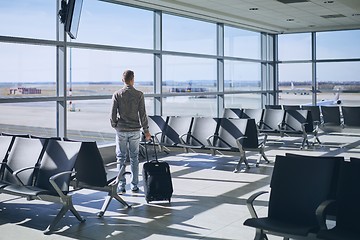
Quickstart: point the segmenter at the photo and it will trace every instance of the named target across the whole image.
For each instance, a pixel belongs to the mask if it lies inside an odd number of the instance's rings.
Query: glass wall
[[[278,58],[280,62],[278,65],[278,88],[280,91],[278,95],[278,103],[282,105],[293,105],[312,104],[312,61],[311,33],[302,33],[300,34],[290,34],[278,35]]]
[[[359,95],[360,87],[360,47],[359,43],[360,35],[360,30],[354,30],[352,31],[346,31],[324,32],[316,33],[316,40],[317,48],[316,55],[319,60],[317,64],[316,75],[318,92],[317,94],[318,102],[324,99],[335,101],[340,100],[342,105],[360,105],[360,99]]]
[[[279,104],[307,104],[314,103],[313,97],[316,93],[316,104],[322,104],[325,99],[328,104],[335,105],[341,102],[342,105],[356,105],[360,104],[359,92],[360,88],[360,45],[357,43],[360,38],[360,30],[353,30],[349,31],[339,31],[297,34],[286,34],[278,36],[279,61],[278,68]],[[314,42],[316,51],[312,50],[311,43]],[[311,56],[314,56],[313,60]]]
[[[224,99],[224,105],[228,108],[257,108],[262,106],[260,95],[251,93],[251,92],[263,90],[262,85],[261,72],[262,74],[261,59],[261,51],[262,47],[261,42],[261,34],[259,33],[227,26],[224,26],[224,33],[224,90],[226,93]],[[244,93],[231,94],[231,92],[242,92]],[[254,59],[259,61],[251,61]]]
[[[57,32],[59,0],[40,1],[36,0],[2,0],[0,4],[0,101],[0,132],[25,132],[49,136],[58,135],[76,139],[96,139],[102,143],[113,143],[113,133],[109,123],[110,100],[113,92],[122,86],[121,77],[125,69],[135,70],[135,87],[144,92],[148,114],[217,117],[224,107],[257,108],[265,105],[271,94],[279,93],[279,104],[300,104],[311,103],[316,92],[318,100],[340,97],[344,104],[359,105],[360,48],[358,42],[360,30],[278,35],[278,59],[267,57],[261,53],[274,52],[273,44],[267,44],[268,39],[277,39],[273,35],[245,30],[218,22],[212,22],[146,9],[117,4],[112,1],[84,0],[77,40],[68,39],[64,41],[57,38],[61,31]],[[279,71],[272,75],[272,66]],[[67,115],[66,119],[59,118]]]

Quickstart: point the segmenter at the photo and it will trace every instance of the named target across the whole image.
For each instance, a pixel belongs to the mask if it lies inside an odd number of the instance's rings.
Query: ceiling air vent
[[[336,14],[332,15],[323,15],[320,17],[327,19],[339,18],[346,17],[345,15],[339,14]]]
[[[277,1],[285,4],[300,3],[309,2],[309,0],[277,0]]]

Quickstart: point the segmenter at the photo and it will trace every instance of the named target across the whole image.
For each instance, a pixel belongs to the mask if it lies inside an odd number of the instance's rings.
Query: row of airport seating
[[[163,116],[154,115],[148,116],[150,133],[155,136],[155,142],[159,146],[161,151],[167,151],[171,147],[184,148],[186,152],[200,150],[209,150],[212,155],[226,151],[239,153],[239,160],[234,172],[240,171],[242,162],[244,163],[248,169],[250,167],[246,158],[246,151],[255,151],[259,153],[259,158],[256,164],[258,166],[262,157],[267,162],[269,162],[264,152],[267,135],[259,137],[255,121],[254,119],[234,119],[222,118],[200,117]]]
[[[309,146],[309,136],[312,136],[314,138],[313,145],[316,141],[321,145],[318,135],[319,128],[314,123],[312,116],[311,111],[306,109],[269,109],[249,109],[229,108],[225,108],[223,116],[229,118],[251,118],[255,119],[257,125],[260,133],[263,133],[269,135],[278,135],[282,137],[287,136],[301,136],[302,140],[301,149],[305,147],[305,143],[308,148]]]
[[[360,190],[359,186],[360,176],[360,158],[350,158],[350,161],[345,161],[343,157],[329,156],[306,156],[290,154],[284,156],[276,156],[273,172],[270,184],[270,193],[267,216],[259,216],[255,209],[256,203],[256,199],[267,192],[263,191],[255,193],[247,199],[247,204],[251,217],[246,220],[243,225],[256,228],[255,239],[259,240],[268,239],[266,235],[274,235],[281,236],[285,239],[306,239],[343,240],[359,240],[360,232],[358,227],[360,223],[360,206],[358,203],[360,196]],[[331,227],[326,220],[333,220],[335,226]]]
[[[45,232],[50,232],[54,230],[56,225],[66,213],[70,210],[80,222],[85,221],[76,210],[72,202],[72,193],[78,190],[85,188],[103,191],[108,193],[102,208],[98,214],[99,217],[103,216],[111,200],[114,198],[127,207],[131,207],[117,194],[117,184],[112,184],[114,180],[118,175],[118,171],[114,165],[116,162],[112,164],[113,170],[107,168],[104,164],[98,148],[95,142],[80,142],[68,140],[61,140],[58,138],[43,138],[25,135],[0,134],[0,156],[1,160],[0,177],[0,193],[4,193],[17,196],[23,197],[29,200],[40,200],[62,204],[62,208],[47,228]],[[121,167],[121,174],[125,174],[125,168]]]
[[[305,106],[297,105],[266,105],[265,108],[268,109],[298,110],[302,109],[311,111],[313,121],[326,131],[332,131],[330,130],[338,131],[345,128],[360,128],[360,106],[346,106],[340,105],[342,106],[337,105],[333,106],[313,106],[303,105]]]

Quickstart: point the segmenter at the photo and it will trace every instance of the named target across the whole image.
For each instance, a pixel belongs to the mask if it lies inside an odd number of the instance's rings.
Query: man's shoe
[[[139,188],[138,187],[134,187],[132,190],[132,192],[136,193],[139,192]]]
[[[126,189],[123,187],[122,187],[118,189],[118,193],[121,194],[125,194],[126,193]]]

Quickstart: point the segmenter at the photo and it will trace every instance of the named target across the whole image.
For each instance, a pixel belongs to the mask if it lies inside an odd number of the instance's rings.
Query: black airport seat
[[[255,239],[268,239],[266,234],[281,236],[285,239],[302,239],[311,236],[315,236],[320,227],[315,213],[318,206],[332,195],[333,189],[334,176],[336,176],[339,169],[340,162],[344,159],[340,157],[313,157],[291,156],[276,156],[276,158],[270,185],[271,190],[268,205],[268,213],[266,217],[258,217],[254,207],[254,202],[257,197],[267,192],[263,191],[253,194],[247,201],[247,206],[252,216],[243,223],[245,225],[256,229]]]

